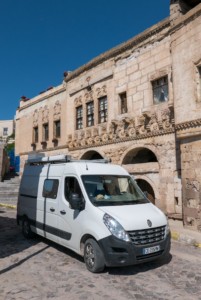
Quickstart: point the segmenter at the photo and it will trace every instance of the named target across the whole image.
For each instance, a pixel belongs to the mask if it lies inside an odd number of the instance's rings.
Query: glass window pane
[[[163,102],[167,102],[168,100],[168,78],[166,75],[165,77],[158,79],[152,82],[153,94],[154,104],[158,104]]]
[[[76,108],[76,129],[82,129],[83,127],[83,110],[82,106],[80,106]]]
[[[43,192],[43,197],[48,198],[56,199],[58,190],[59,181],[55,179],[47,179],[44,181]]]
[[[102,123],[107,121],[107,97],[103,97],[99,99],[99,123]]]
[[[87,104],[87,124],[88,128],[89,126],[93,126],[94,124],[94,102],[92,101],[88,103]]]

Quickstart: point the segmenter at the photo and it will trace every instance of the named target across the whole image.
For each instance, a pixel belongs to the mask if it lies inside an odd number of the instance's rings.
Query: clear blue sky
[[[44,90],[51,86],[56,86],[62,83],[64,71],[70,70],[72,71],[89,61],[100,54],[129,39],[165,18],[169,15],[169,0],[55,0],[0,0],[0,116],[0,120],[13,119],[17,108],[19,104],[19,100],[22,95],[31,98],[37,95]]]

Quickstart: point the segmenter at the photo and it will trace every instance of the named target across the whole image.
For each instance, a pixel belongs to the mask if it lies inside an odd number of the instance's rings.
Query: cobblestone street
[[[15,217],[16,211],[3,208],[0,208],[0,300],[29,299],[39,300],[48,299],[96,299],[94,300],[107,299],[115,300],[122,299],[156,299],[182,299],[187,300],[192,299],[201,299],[201,249],[173,241],[172,246],[171,255],[166,261],[149,263],[145,265],[141,265],[123,268],[106,268],[103,274],[92,274],[86,269],[82,258],[70,251],[53,243],[39,237],[32,240],[26,240],[22,235],[19,227],[17,227]]]

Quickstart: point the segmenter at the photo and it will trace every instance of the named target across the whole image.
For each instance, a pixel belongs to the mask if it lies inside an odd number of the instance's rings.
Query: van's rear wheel
[[[22,225],[22,232],[25,238],[29,239],[33,237],[33,233],[30,226],[30,223],[29,219],[25,217],[23,220]]]
[[[85,242],[84,253],[84,259],[87,269],[93,273],[97,273],[103,271],[105,267],[105,263],[104,256],[97,242],[93,239],[89,239]]]

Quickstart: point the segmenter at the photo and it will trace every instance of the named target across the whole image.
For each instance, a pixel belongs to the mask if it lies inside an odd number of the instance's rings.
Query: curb
[[[197,248],[201,248],[201,243],[200,243],[195,240],[196,239],[189,236],[182,234],[178,233],[178,232],[173,230],[172,232],[171,230],[171,238],[176,241],[184,242],[193,246]]]
[[[0,207],[11,208],[12,209],[16,209],[16,205],[8,204],[0,203]]]

